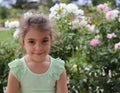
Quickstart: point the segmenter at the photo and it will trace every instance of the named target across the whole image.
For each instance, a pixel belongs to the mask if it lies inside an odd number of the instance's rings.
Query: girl
[[[54,58],[49,55],[50,47],[51,46],[53,33],[50,21],[45,15],[35,14],[37,15],[33,15],[27,18],[24,18],[20,24],[19,40],[25,50],[26,54],[22,58],[14,60],[8,64],[10,68],[10,70],[8,78],[7,93],[68,93],[67,85],[66,80],[66,72],[64,66],[64,61],[60,59],[57,58],[57,59]]]

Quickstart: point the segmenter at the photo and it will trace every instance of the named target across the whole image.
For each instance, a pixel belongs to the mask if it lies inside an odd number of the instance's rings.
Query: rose
[[[106,19],[109,20],[114,20],[117,16],[118,18],[118,15],[119,11],[117,10],[109,10],[111,11],[107,11],[106,14]]]
[[[94,38],[90,41],[90,45],[95,47],[96,46],[99,44],[99,40],[96,38]]]
[[[114,49],[120,49],[120,42],[118,43],[116,43],[114,47],[116,48]]]
[[[109,10],[108,4],[106,3],[102,4],[99,4],[97,7],[97,11],[101,13],[104,13]]]
[[[111,33],[113,34],[107,34],[107,38],[112,39],[113,37],[117,37],[115,33]]]
[[[19,27],[19,21],[18,20],[10,21],[7,20],[5,23],[5,27],[10,28],[15,28]]]

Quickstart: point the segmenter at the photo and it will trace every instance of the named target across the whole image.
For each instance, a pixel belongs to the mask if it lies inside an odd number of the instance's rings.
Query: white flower
[[[89,66],[85,67],[85,70],[90,71],[92,67],[92,65],[87,65]]]
[[[8,20],[4,22],[6,23],[4,23],[6,28],[10,27],[9,26],[9,21]]]
[[[73,13],[78,10],[78,7],[74,4],[71,3],[67,5],[66,8],[69,13]]]
[[[74,10],[74,14],[77,16],[82,15],[84,15],[84,11],[80,9],[75,11]]]
[[[79,28],[79,20],[77,19],[75,20],[73,20],[72,23],[73,28]]]
[[[101,93],[104,93],[104,89],[100,89]]]
[[[20,31],[18,30],[20,29],[16,29],[13,35],[14,38],[18,38],[18,35]]]
[[[81,20],[79,24],[81,25],[79,26],[85,26],[89,23],[87,21],[83,19],[84,20]]]
[[[51,6],[50,11],[49,17],[50,19],[54,19],[67,18],[65,17],[69,14],[74,14],[72,15],[76,17],[84,14],[84,11],[80,9],[79,10],[77,5],[76,7],[76,5],[71,3],[67,5],[68,4],[62,3],[58,4],[55,4],[52,8]]]
[[[50,8],[50,12],[52,12],[56,11],[60,9],[65,9],[66,10],[67,5],[64,3],[59,3],[61,4],[56,4],[52,7]]]
[[[91,25],[89,24],[85,26],[89,29],[87,30],[90,30],[92,33],[94,31],[95,27],[95,25]]]
[[[96,29],[96,33],[99,33],[101,31],[97,30]]]
[[[11,21],[9,25],[9,28],[15,28],[19,27],[19,21]]]
[[[102,75],[105,76],[106,74],[104,69],[102,69]]]
[[[112,81],[109,79],[108,78],[107,83],[110,83]]]
[[[14,20],[16,21],[11,21],[11,22],[7,20],[5,23],[5,27],[11,28],[15,28],[19,27],[19,21]]]
[[[112,77],[112,73],[110,69],[108,74],[110,78]]]
[[[61,17],[65,17],[67,10],[66,6],[67,7],[68,6],[64,3],[59,3],[61,4],[56,4],[52,7],[50,9],[51,14],[50,12],[49,17],[51,19],[57,19]]]
[[[118,19],[119,23],[120,21],[120,16]]]
[[[27,12],[25,13],[24,14],[24,18],[26,18],[34,14],[31,13],[33,12]]]

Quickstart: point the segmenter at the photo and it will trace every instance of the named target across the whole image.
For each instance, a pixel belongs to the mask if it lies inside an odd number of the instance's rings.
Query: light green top
[[[55,59],[55,58],[50,57],[51,62],[49,67],[47,71],[45,73],[39,74],[33,73],[27,66],[25,62],[24,56],[23,58],[19,59],[17,59],[13,61],[8,64],[13,74],[20,83],[20,93],[55,93],[55,88],[56,80],[59,80],[60,76],[64,69],[64,61],[58,58]]]

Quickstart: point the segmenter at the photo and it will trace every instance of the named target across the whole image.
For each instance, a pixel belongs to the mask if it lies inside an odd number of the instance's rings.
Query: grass
[[[0,33],[0,41],[5,41],[9,42],[13,40],[13,34],[14,30],[12,29],[8,30],[1,30]]]

